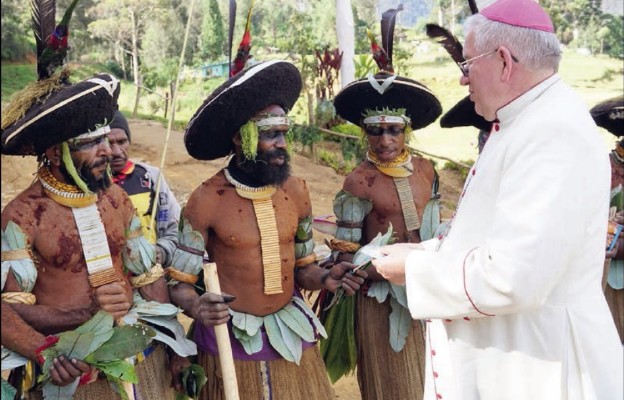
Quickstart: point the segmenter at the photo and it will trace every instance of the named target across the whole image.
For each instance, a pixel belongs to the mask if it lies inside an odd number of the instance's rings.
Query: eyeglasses
[[[458,63],[458,65],[462,73],[465,77],[468,77],[469,73],[470,64],[476,60],[477,59],[496,53],[499,49],[498,48],[494,50],[471,58],[462,62]],[[514,62],[519,62],[517,58],[512,54],[511,53],[511,57]]]

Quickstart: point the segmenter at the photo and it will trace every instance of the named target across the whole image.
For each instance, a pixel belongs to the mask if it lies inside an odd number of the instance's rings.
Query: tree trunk
[[[139,104],[140,100],[141,84],[141,78],[139,74],[138,46],[138,26],[135,15],[133,10],[129,10],[129,14],[131,22],[132,28],[132,53],[133,75],[134,81],[136,88],[136,93],[135,102],[132,115],[133,118],[136,118]]]
[[[355,79],[354,50],[355,45],[353,13],[352,12],[351,0],[336,0],[336,30],[339,50],[343,52],[340,70],[340,75],[341,89]]]

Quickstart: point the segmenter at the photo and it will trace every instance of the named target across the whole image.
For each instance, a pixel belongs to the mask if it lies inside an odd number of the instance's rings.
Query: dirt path
[[[199,184],[225,166],[225,160],[209,161],[199,161],[189,157],[183,144],[183,133],[174,131],[170,135],[164,171],[167,181],[172,188],[180,204],[184,204],[190,194]],[[303,156],[295,155],[292,162],[294,174],[306,180],[310,189],[313,211],[316,216],[333,214],[332,203],[335,194],[340,190],[344,177],[336,174],[333,169],[316,164]],[[155,166],[160,166],[162,153],[166,136],[166,129],[159,123],[140,120],[130,120],[130,127],[132,134],[131,158],[137,161],[143,161]],[[32,182],[37,167],[34,157],[15,157],[1,156],[2,207]],[[453,171],[439,170],[441,183],[440,190],[444,206],[442,212],[444,218],[449,218],[464,181]],[[336,399],[359,400],[360,396],[355,376],[349,376],[338,381],[335,386]],[[323,243],[323,234],[314,233],[318,243]]]

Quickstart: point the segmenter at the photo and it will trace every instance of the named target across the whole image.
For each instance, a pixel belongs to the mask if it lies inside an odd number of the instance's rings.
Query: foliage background
[[[226,78],[203,79],[196,76],[200,66],[227,61],[228,0],[79,0],[70,24],[70,45],[69,61],[76,69],[75,80],[106,69],[124,81],[119,107],[127,114],[136,113],[135,117],[165,121],[170,111],[166,99],[172,90],[192,1],[191,25],[175,112],[176,127],[181,130],[208,94]],[[601,12],[601,0],[551,0],[543,3],[551,15],[564,48],[564,55],[560,71],[564,79],[577,89],[589,107],[602,100],[621,94],[623,90],[624,17]],[[316,70],[315,50],[335,49],[335,0],[255,0],[252,16],[252,59],[257,60],[284,58],[295,62],[302,72],[305,82],[305,90],[292,113],[297,124],[313,126],[316,103],[315,88],[320,84]],[[462,42],[461,23],[469,13],[467,2],[456,0],[429,0],[433,6],[429,16],[420,20],[411,28],[396,25],[394,63],[398,73],[422,82],[439,97],[445,111],[466,95],[466,89],[458,84],[459,71],[444,52],[424,35],[424,23],[433,22],[451,28]],[[35,78],[34,38],[30,28],[29,2],[21,0],[3,0],[1,8],[2,103],[6,102],[11,94]],[[426,151],[460,160],[476,158],[476,131],[471,128],[442,129],[435,123],[416,133],[412,144]],[[379,9],[377,0],[352,0],[356,40],[356,76],[361,77],[375,70],[365,32],[368,27],[379,39]],[[239,0],[234,38],[234,53],[241,38],[250,1]],[[71,0],[57,0],[57,21],[62,14]],[[307,133],[306,140],[317,140],[323,136],[314,129]],[[610,147],[613,139],[606,135],[605,141]]]

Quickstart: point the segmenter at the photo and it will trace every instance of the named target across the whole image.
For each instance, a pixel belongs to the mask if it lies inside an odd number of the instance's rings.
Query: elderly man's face
[[[122,128],[112,128],[108,134],[108,138],[111,150],[112,151],[111,168],[114,174],[117,174],[121,172],[125,166],[129,158],[128,153],[130,142],[126,133]]]
[[[503,65],[497,51],[491,51],[483,53],[476,50],[474,43],[474,33],[470,32],[467,36],[464,46],[464,58],[467,60],[482,55],[484,56],[476,58],[467,65],[469,71],[468,76],[464,76],[460,79],[460,83],[469,87],[470,98],[475,104],[476,113],[482,116],[489,121],[496,119],[496,112],[502,105],[499,98],[500,78],[501,69]]]

